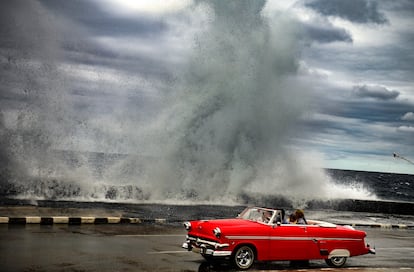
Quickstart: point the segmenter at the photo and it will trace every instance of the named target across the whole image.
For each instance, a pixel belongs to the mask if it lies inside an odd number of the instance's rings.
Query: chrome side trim
[[[270,240],[271,238],[271,236],[224,236],[228,239],[233,240],[243,240],[247,239],[252,240]]]
[[[335,238],[323,237],[301,237],[275,236],[227,236],[225,237],[231,240],[277,240],[292,241],[313,241],[317,240],[330,241],[328,240],[337,241],[363,241],[363,239],[361,238],[351,238],[339,237]]]

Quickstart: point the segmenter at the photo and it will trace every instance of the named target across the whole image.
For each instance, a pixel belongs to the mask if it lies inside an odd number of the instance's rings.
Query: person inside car
[[[291,215],[290,213],[289,220],[289,224],[296,224],[297,222],[297,221],[296,217],[294,213],[292,213]]]
[[[267,223],[269,222],[272,216],[273,215],[271,211],[264,210],[262,213],[261,219],[260,217],[258,220],[258,221],[262,222]]]
[[[297,209],[294,214],[295,214],[296,220],[296,224],[307,224],[307,222],[305,218],[303,210],[299,209]]]
[[[279,224],[289,224],[289,223],[285,218],[285,213],[284,209],[281,209],[277,214],[276,218],[274,219],[274,223]]]

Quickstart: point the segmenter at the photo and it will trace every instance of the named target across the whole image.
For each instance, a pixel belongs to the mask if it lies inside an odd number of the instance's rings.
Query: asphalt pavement
[[[219,265],[210,265],[199,255],[182,249],[181,245],[185,238],[186,232],[181,226],[174,226],[166,224],[145,224],[65,225],[42,225],[38,224],[20,225],[0,224],[0,255],[1,271],[162,271],[236,271],[226,263]],[[377,255],[367,255],[349,258],[344,269],[331,269],[322,261],[311,261],[308,267],[292,267],[289,262],[258,263],[249,271],[408,271],[414,271],[414,230],[366,228],[368,242],[376,246]]]
[[[194,219],[224,218],[233,217],[243,210],[243,206],[192,205],[132,204],[101,203],[48,202],[44,204],[24,205],[8,205],[0,206],[0,219],[15,219],[15,224],[0,222],[0,271],[174,271],[186,272],[193,271],[235,271],[229,264],[212,265],[204,261],[200,255],[181,249],[186,233],[182,225],[182,221]],[[348,260],[345,268],[339,269],[329,268],[324,261],[311,261],[308,267],[293,267],[287,262],[256,263],[250,271],[414,271],[414,239],[413,216],[403,215],[325,210],[306,210],[308,217],[340,224],[355,224],[358,228],[367,232],[367,242],[376,247],[377,254],[353,257]],[[126,224],[115,218],[134,218],[140,220],[133,220]],[[61,223],[55,224],[55,220]]]

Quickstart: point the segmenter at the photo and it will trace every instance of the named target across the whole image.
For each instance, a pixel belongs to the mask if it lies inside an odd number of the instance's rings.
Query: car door
[[[328,255],[329,251],[329,241],[325,238],[327,237],[326,232],[329,229],[316,225],[309,225],[307,229],[307,235],[312,243],[309,247],[309,259],[317,259]]]
[[[272,260],[306,260],[310,258],[309,252],[309,248],[313,246],[313,241],[308,237],[307,232],[307,225],[291,224],[283,224],[281,225],[276,225],[272,228],[270,236],[270,250],[269,255]]]

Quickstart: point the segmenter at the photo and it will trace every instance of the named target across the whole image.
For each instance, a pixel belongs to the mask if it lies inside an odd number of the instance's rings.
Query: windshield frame
[[[258,207],[247,207],[241,212],[237,218],[238,218],[255,222],[267,225],[272,225],[276,224],[275,220],[277,216],[280,212],[280,210]],[[262,216],[265,212],[269,212],[272,214],[268,221],[265,221],[261,220]]]

